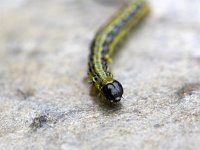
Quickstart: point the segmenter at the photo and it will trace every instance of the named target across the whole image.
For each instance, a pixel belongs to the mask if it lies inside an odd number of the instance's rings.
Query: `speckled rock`
[[[122,82],[125,91],[124,98],[120,104],[115,106],[106,104],[96,97],[89,94],[90,89],[88,84],[83,81],[87,73],[87,61],[90,42],[98,29],[123,3],[122,1],[110,0],[89,0],[85,1],[77,0],[14,0],[0,0],[0,100],[0,150],[47,150],[59,149],[64,150],[94,149],[99,150],[105,149],[162,150],[198,150],[200,146],[200,50],[199,46],[200,36],[200,0],[191,1],[185,0],[151,0],[152,14],[127,38],[119,52],[115,57],[112,66],[112,70],[116,79]]]

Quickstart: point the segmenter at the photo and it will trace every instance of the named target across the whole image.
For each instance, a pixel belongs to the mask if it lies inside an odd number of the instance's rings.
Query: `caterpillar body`
[[[131,29],[137,25],[149,12],[149,8],[148,3],[144,0],[135,0],[134,2],[130,2],[124,7],[123,7],[98,31],[93,41],[92,41],[90,49],[91,49],[91,54],[90,52],[88,67],[89,65],[88,74],[90,79],[92,80],[93,84],[104,97],[111,102],[118,102],[121,100],[123,93],[123,88],[121,84],[117,80],[113,79],[113,76],[108,67],[108,63],[111,61],[111,57],[115,48],[120,42],[128,33]]]

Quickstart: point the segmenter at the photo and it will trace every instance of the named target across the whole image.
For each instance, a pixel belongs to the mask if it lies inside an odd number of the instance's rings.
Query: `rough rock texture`
[[[89,45],[95,33],[102,24],[124,3],[118,0],[13,0],[0,0],[0,150],[24,150],[31,149],[35,150],[50,149],[74,150],[79,149],[114,149],[175,150],[197,150],[200,146],[200,22],[200,0],[159,0],[150,1],[152,12],[148,19],[127,38],[119,52],[114,59],[112,69],[116,78],[122,82],[125,91],[124,98],[120,104],[115,106],[108,105],[97,98],[89,94],[89,85],[84,80],[87,70],[87,59],[89,52]]]

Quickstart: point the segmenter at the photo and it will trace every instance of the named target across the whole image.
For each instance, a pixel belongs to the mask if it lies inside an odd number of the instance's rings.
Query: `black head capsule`
[[[123,89],[122,85],[117,81],[115,80],[111,83],[109,83],[103,86],[102,91],[106,99],[107,99],[112,102],[119,102],[121,100],[123,93]]]

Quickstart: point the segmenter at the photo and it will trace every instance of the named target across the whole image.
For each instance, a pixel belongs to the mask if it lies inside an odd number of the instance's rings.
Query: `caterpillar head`
[[[107,99],[112,102],[119,102],[121,100],[123,93],[123,88],[122,86],[118,81],[114,80],[114,81],[103,86],[102,90],[103,94],[105,97]]]

